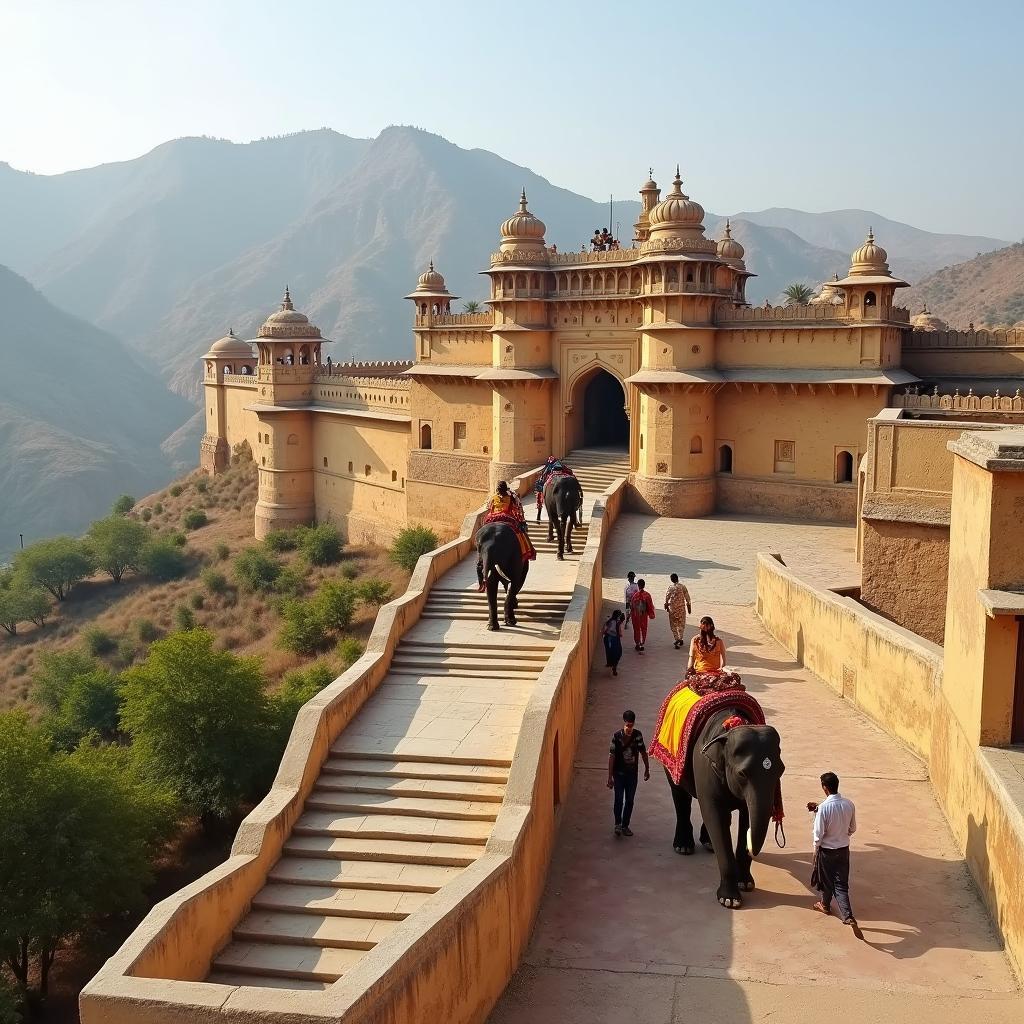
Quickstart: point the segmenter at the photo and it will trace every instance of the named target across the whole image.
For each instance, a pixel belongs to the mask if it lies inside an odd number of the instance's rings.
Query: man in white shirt
[[[839,778],[834,772],[825,772],[820,779],[825,798],[820,804],[811,802],[806,806],[815,813],[813,828],[814,858],[814,876],[811,882],[822,892],[822,897],[814,906],[814,910],[829,915],[834,897],[844,924],[856,926],[849,898],[850,837],[856,832],[856,812],[853,802],[839,794]]]

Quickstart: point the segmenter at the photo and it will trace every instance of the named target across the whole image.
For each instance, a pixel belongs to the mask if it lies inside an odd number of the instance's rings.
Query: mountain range
[[[564,251],[576,249],[608,218],[608,208],[485,150],[464,150],[431,133],[393,126],[374,139],[351,138],[326,129],[240,144],[209,138],[185,138],[166,143],[137,159],[44,177],[0,165],[0,261],[39,288],[42,296],[4,276],[27,318],[58,319],[66,326],[38,351],[42,360],[63,363],[67,356],[57,339],[78,335],[77,359],[84,364],[97,352],[104,367],[117,367],[116,383],[100,384],[101,368],[90,369],[68,400],[84,420],[80,434],[50,416],[60,389],[46,374],[18,388],[22,414],[16,443],[41,465],[50,450],[57,465],[76,440],[108,446],[106,419],[157,409],[135,439],[115,426],[133,466],[168,475],[175,461],[192,462],[201,426],[185,403],[158,395],[161,378],[174,393],[195,403],[199,390],[198,356],[230,327],[250,338],[289,284],[297,304],[333,341],[332,358],[395,358],[409,354],[411,309],[402,299],[432,258],[453,292],[467,299],[486,299],[486,281],[480,275],[498,241],[499,224],[516,209],[520,189],[526,187],[531,209],[547,223],[546,239]],[[895,272],[911,280],[1008,244],[998,239],[929,233],[861,209],[819,213],[774,209],[733,215],[733,233],[746,247],[751,302],[775,299],[793,281],[815,285],[848,267],[850,255],[872,224]],[[627,243],[640,204],[616,201],[612,216]],[[24,471],[27,454],[10,455],[9,444],[0,455],[0,482]],[[725,216],[708,212],[705,221],[708,237],[722,237]],[[71,511],[45,524],[45,529],[71,527]],[[59,506],[75,488],[54,486]],[[89,455],[98,481],[105,456]],[[111,391],[124,396],[117,413],[108,405]],[[38,501],[52,492],[33,491]]]

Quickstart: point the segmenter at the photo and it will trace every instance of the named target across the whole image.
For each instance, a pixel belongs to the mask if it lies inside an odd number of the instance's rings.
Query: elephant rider
[[[499,481],[495,492],[487,503],[484,523],[499,522],[506,522],[516,530],[523,556],[530,561],[536,559],[536,551],[529,537],[523,507],[517,494],[510,489],[506,481]]]
[[[543,501],[543,491],[548,478],[554,474],[574,476],[573,471],[561,460],[550,454],[534,486],[537,494],[538,509]]]

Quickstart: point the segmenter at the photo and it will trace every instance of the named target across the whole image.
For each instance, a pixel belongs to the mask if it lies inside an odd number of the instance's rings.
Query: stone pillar
[[[313,457],[313,427],[310,413],[305,410],[286,411],[279,409],[259,414],[259,427],[271,437],[270,446],[255,453],[258,471],[258,498],[255,510],[255,537],[262,540],[271,530],[312,523],[316,514]]]
[[[1010,742],[1019,627],[1016,616],[1022,612],[1020,592],[1024,589],[1024,429],[987,432],[966,432],[947,446],[955,455],[950,526],[948,590],[945,627],[943,693],[969,744],[1003,746]]]

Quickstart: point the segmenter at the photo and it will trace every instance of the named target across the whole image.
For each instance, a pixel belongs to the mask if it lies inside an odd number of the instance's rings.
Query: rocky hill
[[[1024,244],[1019,243],[996,251],[980,254],[969,260],[937,271],[900,294],[900,301],[916,313],[924,306],[954,327],[965,328],[970,324],[1008,327],[1024,322]]]
[[[0,305],[4,320],[0,340],[0,564],[19,546],[19,533],[28,540],[80,528],[108,509],[115,495],[126,492],[145,493],[173,478],[176,470],[172,459],[161,450],[160,443],[192,413],[189,404],[169,391],[155,371],[114,336],[56,308],[20,276],[0,266]]]

